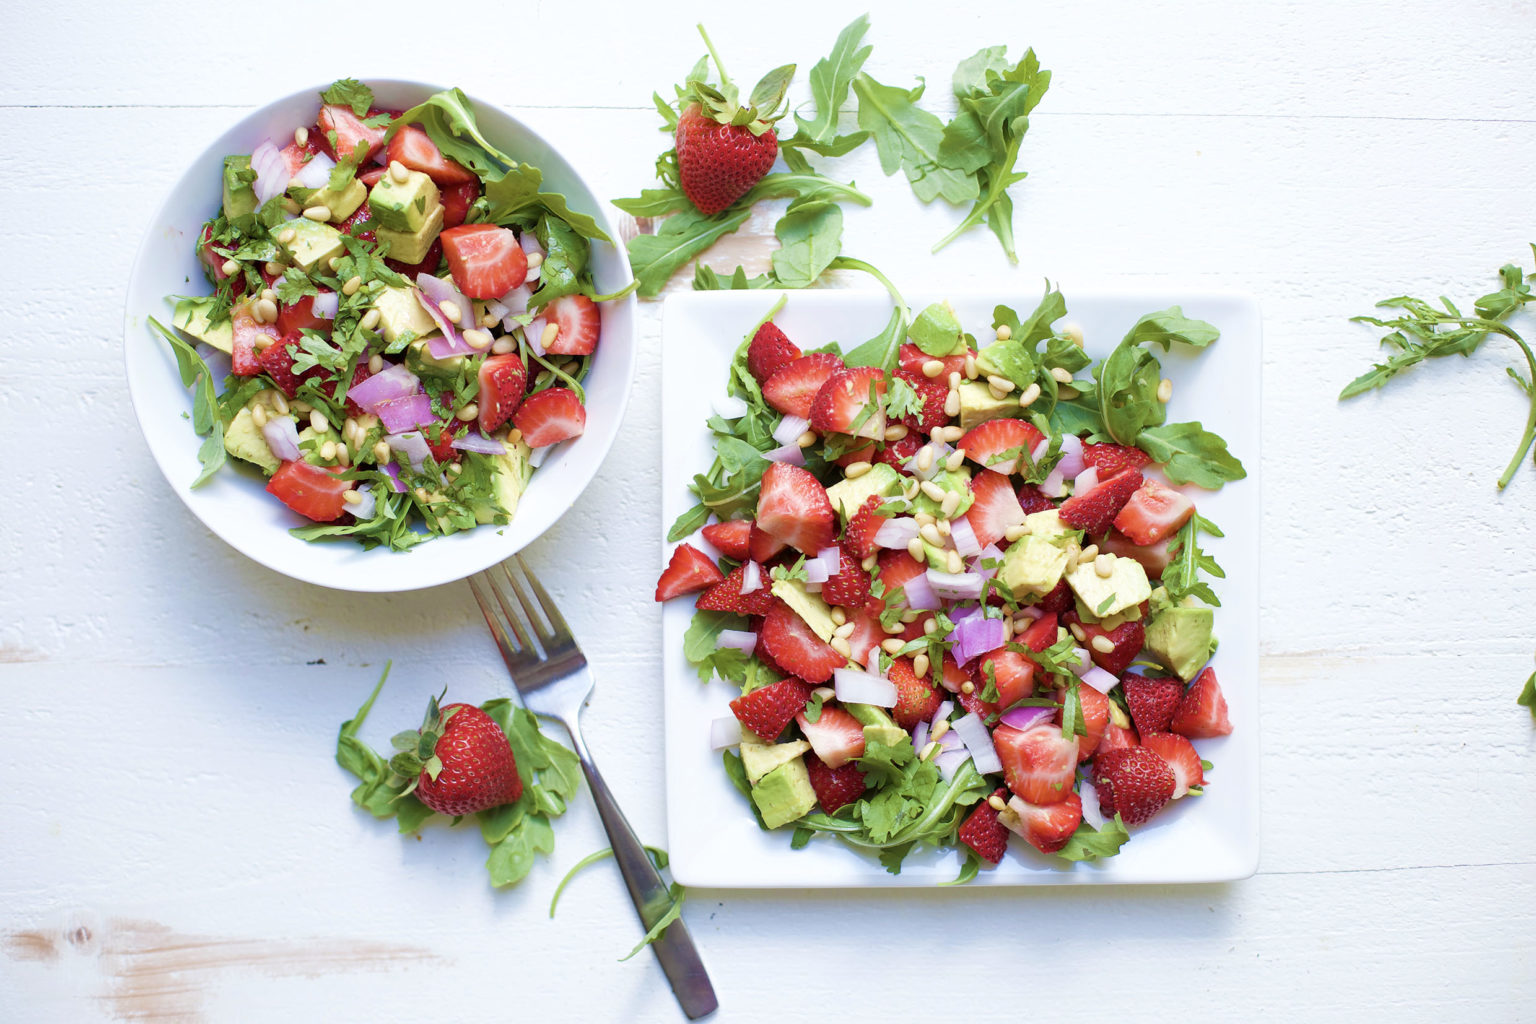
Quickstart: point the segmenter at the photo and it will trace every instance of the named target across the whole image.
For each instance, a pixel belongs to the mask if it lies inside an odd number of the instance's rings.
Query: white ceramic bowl
[[[167,344],[147,325],[146,316],[170,323],[169,294],[206,294],[209,290],[193,249],[202,225],[219,208],[222,161],[227,154],[250,153],[264,138],[283,139],[299,124],[313,124],[322,84],[274,101],[243,119],[210,144],[171,189],[142,240],[130,278],[125,315],[125,353],[130,394],[142,430],[155,459],[173,490],[209,529],[251,559],[293,578],[337,589],[376,592],[406,591],[455,581],[511,556],[537,538],[573,504],[597,471],[616,436],[626,408],[635,367],[635,298],[603,303],[601,341],[586,381],[588,419],[583,437],[560,446],[535,473],[510,525],[487,525],[396,553],[380,547],[367,552],[353,541],[310,543],[291,536],[288,529],[306,523],[266,491],[261,473],[232,459],[210,481],[194,491],[188,486],[201,470],[196,455],[200,442],[184,414],[192,405]],[[618,239],[614,225],[575,169],[535,132],[497,107],[475,100],[478,124],[488,139],[504,152],[543,171],[543,189],[565,194],[572,209],[591,214],[611,239]],[[618,292],[632,280],[624,252],[617,243],[592,243],[592,272],[599,294]],[[411,107],[440,88],[413,81],[370,80],[379,106],[395,109]]]

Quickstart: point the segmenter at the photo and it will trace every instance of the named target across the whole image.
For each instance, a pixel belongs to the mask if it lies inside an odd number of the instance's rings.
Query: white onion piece
[[[952,723],[952,727],[971,754],[978,773],[987,774],[1001,771],[1002,767],[986,725],[976,713],[969,713]]]
[[[293,176],[291,183],[310,189],[322,189],[328,187],[329,177],[336,166],[335,161],[322,152],[317,152]]]
[[[339,294],[332,291],[325,291],[315,296],[312,301],[312,311],[315,316],[325,319],[335,319],[339,308]]]
[[[846,703],[859,703],[882,707],[892,707],[897,703],[898,695],[896,686],[888,680],[867,672],[844,668],[834,669],[834,688],[837,699]]]
[[[748,411],[748,407],[745,401],[735,396],[722,394],[711,398],[711,408],[714,413],[724,419],[731,420],[740,418],[746,415]]]
[[[1049,449],[1050,443],[1048,438],[1043,438],[1035,447],[1031,453],[1031,460],[1037,463],[1045,456]]]
[[[207,365],[213,380],[224,380],[232,371],[232,359],[230,355],[205,343],[199,343],[195,349]]]
[[[924,720],[917,723],[912,733],[912,748],[920,754],[928,741],[930,726],[928,721]]]
[[[528,459],[529,467],[538,469],[559,444],[533,449]]]
[[[282,193],[288,186],[290,178],[286,162],[277,146],[270,140],[265,140],[256,147],[251,156],[251,167],[258,174],[251,186],[259,202],[263,204]]]
[[[1084,777],[1080,784],[1080,795],[1083,820],[1096,829],[1101,829],[1106,821],[1100,809],[1096,788],[1088,778]]]
[[[947,730],[936,740],[944,750],[964,750],[965,746],[958,734],[957,735],[952,728]]]
[[[1096,486],[1099,482],[1098,471],[1096,467],[1087,467],[1075,476],[1073,483],[1074,494],[1082,494]],[[1058,468],[1062,469],[1070,476],[1070,471],[1065,469],[1064,465],[1058,464]]]
[[[943,779],[946,783],[952,780],[958,770],[970,757],[969,753],[962,748],[957,750],[948,750],[935,756],[932,762],[939,771]]]
[[[1081,678],[1094,666],[1090,653],[1086,649],[1074,646],[1071,653],[1071,657],[1077,659],[1076,664],[1069,665],[1074,674]]]
[[[1044,617],[1044,611],[1037,606],[1027,605],[1019,608],[1019,614],[1034,620],[1038,620]]]
[[[1119,681],[1116,676],[1104,669],[1095,665],[1084,672],[1081,676],[1081,681],[1091,686],[1102,693],[1107,694]]]
[[[763,585],[761,569],[758,563],[754,561],[748,561],[744,567],[741,591],[743,595],[753,593],[761,589]]]
[[[1048,497],[1053,498],[1060,498],[1065,492],[1065,475],[1059,466],[1051,471],[1039,486],[1040,491]]]
[[[756,649],[758,635],[754,632],[725,629],[719,634],[717,647],[735,649],[750,654]]]
[[[361,496],[360,502],[346,505],[344,509],[360,521],[365,521],[373,518],[376,510],[376,501],[371,483],[353,485]]]
[[[503,319],[504,329],[511,330],[516,323],[506,323],[509,318],[526,313],[532,296],[532,292],[526,283],[511,290],[501,297],[497,302],[506,312],[499,314]]]
[[[840,547],[834,546],[829,546],[818,551],[817,557],[827,568],[830,575],[835,575],[841,571],[842,552]]]
[[[418,429],[400,434],[385,435],[384,439],[391,449],[406,456],[414,469],[422,466],[431,453],[423,435]]]
[[[294,461],[301,458],[298,433],[295,419],[291,416],[270,416],[262,428],[263,434],[269,448],[276,457],[284,461]]]
[[[805,418],[786,414],[782,418],[771,434],[780,445],[789,445],[795,443],[800,436],[805,432],[809,425],[809,421]]]
[[[802,449],[797,444],[790,444],[764,452],[764,457],[771,461],[790,464],[803,467],[805,463],[805,457]]]
[[[823,588],[823,583],[817,582],[808,582],[803,585],[806,592],[820,594]]]
[[[956,551],[964,558],[970,558],[981,554],[982,548],[968,520],[963,516],[959,516],[951,520],[951,535]]]
[[[823,561],[819,558],[808,559],[804,564],[807,582],[817,584],[824,584],[832,575]]]
[[[535,233],[531,231],[522,231],[519,240],[520,245],[526,254],[532,256],[535,252],[542,258],[545,254],[543,248],[539,243]],[[529,267],[525,280],[529,283],[536,282],[540,279],[542,267],[542,259],[538,267]]]
[[[927,575],[920,574],[910,579],[901,586],[908,608],[916,611],[936,610],[942,607],[942,603]]]
[[[984,582],[980,575],[973,573],[952,574],[929,568],[926,573],[932,593],[942,600],[956,601],[963,600],[980,600]]]
[[[739,745],[743,739],[740,721],[733,716],[712,720],[710,730],[710,742],[712,751]]]
[[[1064,433],[1061,448],[1061,458],[1059,464],[1062,468],[1065,475],[1075,477],[1083,471],[1086,465],[1083,456],[1082,442],[1077,436]]]
[[[510,315],[510,310],[498,300],[494,300],[486,303],[485,308],[486,317],[501,321]]]
[[[886,519],[877,530],[874,539],[878,547],[896,550],[907,548],[911,540],[919,536],[919,526],[915,519],[908,517]]]
[[[925,447],[931,449],[933,454],[933,461],[927,470],[923,470],[918,467],[919,455],[914,455],[904,466],[907,472],[921,480],[931,480],[944,470],[944,463],[950,453],[954,450],[952,446],[942,441],[930,441]]]
[[[529,346],[534,353],[542,357],[547,354],[542,343],[542,339],[547,322],[543,317],[538,317],[529,322],[524,328],[524,336]]]
[[[954,702],[945,698],[938,707],[932,717],[931,722],[935,725],[940,721],[945,720],[952,711],[954,707]]]

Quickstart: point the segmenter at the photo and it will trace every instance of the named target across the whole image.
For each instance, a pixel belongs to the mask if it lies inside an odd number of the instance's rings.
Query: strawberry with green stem
[[[391,741],[396,752],[389,762],[391,772],[403,779],[415,779],[401,794],[414,792],[423,805],[436,812],[451,816],[466,815],[517,801],[522,796],[523,786],[510,743],[502,729],[486,712],[472,705],[458,703],[440,707],[438,697],[431,698],[422,728],[397,734]]]

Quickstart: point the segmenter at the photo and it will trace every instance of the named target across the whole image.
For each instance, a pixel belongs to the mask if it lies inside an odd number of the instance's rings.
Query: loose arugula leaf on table
[[[844,136],[838,134],[840,109],[847,98],[853,81],[872,51],[872,46],[859,46],[869,26],[868,14],[858,17],[840,32],[829,56],[818,61],[811,69],[808,78],[816,113],[814,118],[807,120],[795,113],[797,129],[793,136],[781,142],[781,149],[807,148],[824,156],[841,155],[862,142],[868,136],[862,131]]]
[[[685,889],[680,884],[674,883],[669,886],[669,905],[667,910],[625,956],[621,958],[621,962],[628,960],[646,946],[661,938],[670,924],[679,918],[686,895]],[[612,848],[608,847],[588,855],[571,868],[557,886],[550,903],[549,916],[553,919],[559,898],[566,887],[579,872],[592,865],[613,856]],[[645,851],[657,871],[664,871],[670,862],[666,851],[650,846],[644,846]]]
[[[822,199],[808,202],[798,201],[792,204],[777,224],[775,234],[781,246],[771,256],[774,277],[785,287],[804,288],[813,284],[841,251],[843,217],[841,208],[834,202]]]
[[[225,462],[227,457],[224,445],[224,421],[220,414],[220,405],[214,387],[211,371],[193,346],[150,316],[147,322],[171,347],[183,385],[193,391],[192,421],[195,433],[206,438],[197,453],[202,468],[190,486],[196,488],[206,483]]]
[[[750,207],[739,204],[717,214],[705,215],[690,207],[663,220],[655,234],[636,236],[627,243],[632,271],[638,284],[638,294],[644,297],[657,296],[676,270],[706,250],[722,237],[740,227],[750,215]]]
[[[875,140],[883,172],[889,176],[900,170],[904,173],[917,196],[926,203],[940,196],[957,205],[976,199],[979,194],[978,182],[971,173],[942,163],[940,152],[944,126],[938,116],[916,105],[925,88],[922,84],[908,90],[882,84],[861,71],[853,80],[853,89],[858,98],[858,124]]]
[[[1517,700],[1518,704],[1528,708],[1531,712],[1533,719],[1536,719],[1536,672],[1527,680]]]

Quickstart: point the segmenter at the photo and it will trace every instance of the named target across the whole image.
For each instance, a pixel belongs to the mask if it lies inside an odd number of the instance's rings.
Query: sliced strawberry
[[[251,315],[248,303],[242,302],[234,305],[231,309],[232,339],[232,373],[242,376],[254,376],[261,369],[255,344],[258,337],[263,336],[276,340],[280,335],[275,325],[259,322]]]
[[[834,670],[846,666],[844,657],[822,640],[800,617],[797,613],[781,600],[775,599],[765,618],[760,634],[762,641],[773,661],[791,673],[812,683],[823,683],[832,677]]]
[[[376,242],[376,232],[371,229],[360,231],[354,230],[360,225],[371,220],[371,210],[366,200],[357,207],[351,215],[341,222],[335,225],[338,231],[343,234],[350,234],[363,241]],[[388,173],[383,169],[379,169],[378,174]]]
[[[410,280],[414,280],[422,273],[436,276],[443,261],[443,250],[440,238],[434,238],[422,260],[418,263],[408,263],[389,257],[384,258],[388,267]]]
[[[1141,470],[1153,462],[1152,458],[1139,448],[1108,442],[1098,444],[1086,443],[1082,444],[1082,456],[1086,465],[1096,468],[1101,479],[1128,469]]]
[[[997,704],[981,699],[979,690],[973,688],[973,692],[967,693],[963,689],[956,695],[956,700],[967,713],[974,714],[986,721],[1001,710]]]
[[[957,832],[957,838],[968,846],[981,858],[992,864],[998,863],[1006,851],[1008,831],[999,821],[999,812],[987,801],[981,801],[967,817]],[[1000,798],[1007,793],[1001,786],[993,795]]]
[[[459,451],[452,447],[452,442],[456,436],[467,434],[467,427],[455,420],[435,422],[423,428],[423,436],[434,459],[440,463],[455,461],[459,458]]]
[[[1105,670],[1116,676],[1123,674],[1145,646],[1145,628],[1140,620],[1125,622],[1112,631],[1107,631],[1099,624],[1082,621],[1073,610],[1066,615],[1068,623],[1076,622],[1088,638],[1083,645],[1090,653],[1095,663]],[[1113,647],[1109,652],[1101,651],[1095,644],[1095,639],[1103,637]]]
[[[913,578],[926,572],[926,563],[916,560],[904,549],[885,550],[879,555],[878,566],[879,578],[884,585],[886,594],[902,587]]]
[[[296,142],[290,142],[280,150],[280,155],[290,176],[297,175],[320,149],[318,145],[312,137],[302,147]]]
[[[1075,607],[1075,598],[1066,580],[1062,579],[1052,591],[1038,602],[1036,606],[1045,612],[1059,614]]]
[[[352,482],[338,477],[328,470],[301,460],[284,461],[267,483],[266,489],[295,512],[317,522],[330,522],[341,518],[346,512],[345,492],[353,486]]]
[[[1102,480],[1094,486],[1067,499],[1060,508],[1060,516],[1063,523],[1096,535],[1106,532],[1117,515],[1142,483],[1141,474],[1134,470],[1128,470]]]
[[[555,387],[527,396],[513,414],[513,423],[522,433],[523,439],[530,447],[540,448],[581,435],[585,428],[586,412],[575,392],[565,388]]]
[[[1127,673],[1121,681],[1127,707],[1139,735],[1167,731],[1184,692],[1183,683],[1177,679],[1147,678],[1135,673]]]
[[[484,434],[489,435],[509,420],[525,397],[528,377],[526,367],[520,355],[514,352],[487,358],[478,371],[479,391],[477,398],[479,427]]]
[[[850,609],[863,607],[871,598],[871,575],[862,568],[861,561],[846,550],[841,550],[839,571],[831,576],[823,585],[822,596],[828,603]]]
[[[375,167],[369,170],[358,173],[358,179],[366,187],[371,190],[374,185],[389,171],[386,167]]]
[[[294,356],[302,337],[297,330],[287,334],[260,353],[257,360],[261,368],[281,391],[290,398],[294,397],[302,380],[317,376],[321,372],[314,366],[300,374],[293,371]]]
[[[492,224],[466,224],[442,230],[438,236],[454,282],[468,298],[488,300],[496,299],[524,282],[527,271],[527,258],[513,230]]]
[[[441,192],[441,200],[444,211],[444,220],[443,225],[445,229],[452,229],[464,224],[470,208],[480,196],[479,182],[475,181],[443,188]]]
[[[724,578],[716,564],[704,553],[691,545],[682,543],[673,551],[668,565],[661,574],[655,592],[655,601],[661,602],[705,589]]]
[[[987,421],[976,426],[959,439],[957,446],[965,450],[967,459],[995,472],[1007,475],[1019,472],[1025,456],[1032,453],[1044,437],[1038,429],[1023,420],[1007,418]]]
[[[979,473],[970,480],[973,501],[965,516],[979,544],[983,547],[1003,541],[1007,528],[1024,523],[1025,514],[1017,496],[1007,478],[999,474]]]
[[[960,693],[964,683],[972,681],[969,673],[958,664],[952,654],[945,653],[942,664],[941,685],[951,693]]]
[[[749,540],[752,524],[752,520],[732,520],[704,526],[702,531],[704,539],[725,556],[737,561],[746,561],[749,556]]]
[[[764,399],[771,407],[784,414],[809,419],[813,402],[821,388],[834,373],[844,367],[842,361],[838,356],[827,353],[818,353],[796,359],[780,367],[762,386]]]
[[[355,365],[352,377],[347,386],[344,408],[348,416],[361,416],[368,412],[355,402],[351,396],[351,392],[360,384],[371,376],[366,360]],[[333,380],[321,386],[334,400],[340,388],[337,381]]]
[[[758,328],[749,344],[747,354],[747,368],[761,386],[780,368],[801,357],[802,351],[783,334],[782,330],[770,321],[766,321]]]
[[[759,688],[731,701],[730,708],[742,725],[765,743],[772,743],[782,734],[788,723],[804,710],[814,688],[807,682],[793,678],[786,678],[770,685]]]
[[[988,667],[996,685],[998,707],[1007,708],[1017,701],[1033,694],[1035,683],[1036,663],[1020,653],[1001,647],[977,658],[972,664],[972,678],[978,691],[984,690],[988,680]]]
[[[921,375],[923,367],[936,357],[928,355],[914,344],[905,343],[900,346],[898,353],[898,365],[900,369]],[[947,385],[949,374],[953,372],[963,373],[965,368],[965,354],[958,354],[943,357],[939,360],[944,364],[944,369],[935,379]]]
[[[1101,551],[1119,557],[1130,557],[1142,565],[1149,578],[1159,578],[1166,569],[1171,560],[1168,550],[1168,538],[1147,546],[1136,545],[1116,530],[1112,529],[1097,541]]]
[[[546,306],[544,312],[549,322],[557,325],[557,332],[554,338],[545,348],[549,353],[564,355],[590,355],[595,351],[601,332],[601,314],[596,304],[588,296],[577,294],[558,297]]]
[[[1150,545],[1172,535],[1194,514],[1194,503],[1185,495],[1162,484],[1155,479],[1147,478],[1114,518],[1113,525],[1135,544]]]
[[[763,624],[765,620],[763,617],[752,617],[751,622],[751,629],[758,634],[758,639],[753,652],[753,656],[764,665],[770,675],[785,676],[790,674],[775,662],[769,653],[763,639]]]
[[[890,713],[898,725],[910,732],[921,722],[930,720],[944,699],[941,693],[926,677],[920,678],[915,674],[911,660],[905,657],[895,659],[890,666],[888,677],[897,690],[897,701]]]
[[[720,611],[752,615],[765,615],[771,610],[774,599],[770,588],[766,583],[749,594],[743,594],[741,589],[744,583],[746,569],[744,565],[737,567],[723,580],[709,587],[697,600],[696,609],[707,611]]]
[[[424,131],[415,126],[402,126],[388,145],[387,155],[389,160],[399,162],[409,169],[425,173],[439,186],[459,185],[477,181],[476,174],[458,163],[445,157]]]
[[[1201,759],[1188,739],[1172,732],[1148,734],[1142,737],[1141,745],[1162,757],[1173,770],[1176,785],[1171,799],[1178,799],[1187,794],[1191,787],[1203,786],[1204,782]]]
[[[314,296],[303,296],[293,303],[280,305],[276,325],[277,329],[284,335],[304,329],[318,330],[329,333],[332,321],[315,315],[313,311]],[[329,294],[329,290],[321,289],[322,294]]]
[[[803,711],[796,715],[796,721],[818,757],[828,767],[836,769],[863,755],[865,748],[865,741],[862,725],[848,711],[835,707],[823,707],[816,722],[810,722]]]
[[[902,369],[895,372],[894,376],[906,382],[916,393],[921,403],[920,411],[903,415],[901,422],[910,429],[925,434],[931,433],[935,429],[948,423],[949,419],[945,409],[949,391],[946,378],[928,378],[921,373]]]
[[[883,400],[887,386],[884,371],[877,367],[858,367],[838,370],[829,377],[814,397],[809,418],[811,427],[824,433],[831,432],[879,440],[883,438],[885,423]]]
[[[1053,612],[1048,612],[1033,623],[1021,634],[1016,639],[1034,652],[1041,652],[1055,644],[1058,637],[1058,615]]]
[[[762,477],[756,524],[761,530],[812,557],[831,544],[835,536],[835,514],[825,489],[812,473],[802,468],[784,463],[773,463]]]
[[[1088,685],[1079,685],[1078,690],[1079,702],[1086,731],[1085,735],[1078,737],[1079,757],[1080,762],[1089,758],[1097,750],[1111,719],[1110,698]]]
[[[869,666],[871,652],[888,637],[881,626],[877,612],[867,606],[850,612],[848,616],[849,620],[855,623],[855,629],[847,638],[850,645],[852,659],[862,665]]]
[[[1213,668],[1207,667],[1196,679],[1181,699],[1167,728],[1171,731],[1190,738],[1209,738],[1231,734],[1232,729],[1228,708]]]
[[[1041,805],[1029,802],[1016,795],[1009,799],[1008,806],[1013,812],[1012,819],[1018,822],[1015,831],[1042,853],[1053,854],[1064,847],[1082,821],[1081,799],[1078,793],[1071,792],[1061,801]]]
[[[1018,495],[1021,506],[1026,514],[1031,514],[1042,511],[1047,511],[1057,507],[1054,501],[1039,490],[1037,486],[1025,483],[1019,488]]]
[[[882,499],[878,496],[871,495],[849,520],[843,535],[842,542],[845,549],[856,558],[861,560],[877,553],[881,550],[875,541],[875,535],[887,520],[876,511],[882,504]]]
[[[1111,720],[1106,726],[1103,734],[1095,751],[1095,755],[1100,756],[1112,750],[1138,746],[1139,739],[1134,729],[1122,726]]]
[[[1021,730],[1001,724],[993,733],[993,742],[1004,769],[1005,781],[1011,791],[1031,804],[1049,804],[1064,801],[1073,791],[1078,754],[1076,738],[1065,739],[1059,726],[1046,722]]]
[[[362,159],[356,161],[361,164],[373,158],[384,147],[385,126],[374,127],[364,124],[348,105],[340,104],[327,104],[321,107],[317,120],[318,133],[311,133],[311,141],[316,141],[334,159],[338,161],[356,158],[358,145],[363,146]]]
[[[1107,818],[1118,812],[1127,826],[1143,824],[1167,804],[1176,788],[1176,780],[1173,770],[1163,758],[1149,749],[1139,746],[1113,750],[1095,759],[1093,780],[1099,796],[1101,812]]]
[[[919,452],[923,444],[920,437],[909,433],[906,437],[887,444],[876,453],[875,461],[888,465],[905,475],[909,475],[906,466]]]
[[[845,764],[837,768],[828,767],[820,758],[809,758],[806,764],[811,786],[823,811],[828,814],[832,814],[842,807],[859,799],[867,788],[863,771],[853,764]]]
[[[753,520],[749,533],[749,555],[751,559],[765,565],[778,554],[787,549],[788,545],[766,533]]]

